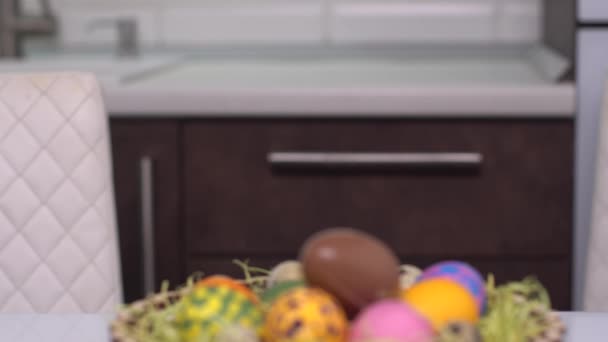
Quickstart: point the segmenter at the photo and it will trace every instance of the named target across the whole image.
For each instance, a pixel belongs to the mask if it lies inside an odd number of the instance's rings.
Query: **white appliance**
[[[596,176],[596,160],[599,125],[608,79],[608,0],[578,0],[577,61],[578,107],[576,122],[575,212],[574,261],[574,310],[584,310],[583,303],[586,275],[587,249],[592,217],[593,193]]]

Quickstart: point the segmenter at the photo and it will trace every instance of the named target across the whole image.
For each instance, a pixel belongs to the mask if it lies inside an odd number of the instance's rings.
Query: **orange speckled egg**
[[[276,299],[267,313],[264,328],[264,336],[266,341],[273,342],[308,342],[313,341],[336,342],[345,342],[348,324],[345,313],[334,298],[326,292],[318,288],[310,288],[300,287],[287,292]]]

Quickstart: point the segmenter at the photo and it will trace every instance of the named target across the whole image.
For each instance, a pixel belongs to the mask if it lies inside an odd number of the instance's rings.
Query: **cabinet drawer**
[[[569,255],[571,242],[572,180],[572,122],[568,120],[541,121],[527,120],[373,120],[322,120],[219,120],[189,122],[184,128],[184,180],[186,245],[188,254],[225,255],[240,253],[248,255],[287,254],[297,250],[304,239],[317,230],[334,226],[351,226],[371,232],[385,241],[400,254],[417,255]],[[278,152],[350,152],[375,156],[386,153],[431,153],[431,157],[438,153],[470,153],[484,157],[480,164],[436,163],[410,168],[413,164],[370,163],[381,167],[369,168],[358,162],[333,164],[315,163],[290,163],[288,168],[275,168],[268,160],[269,153]]]
[[[457,259],[467,261],[485,275],[492,273],[499,284],[511,281],[518,281],[529,275],[536,276],[546,287],[551,296],[553,307],[558,310],[570,310],[570,259],[566,257],[546,259],[489,259],[474,259],[457,257]],[[193,258],[188,260],[187,268],[189,275],[199,271],[207,274],[226,274],[234,277],[243,278],[243,273],[239,267],[233,263],[231,258]],[[258,257],[250,258],[250,264],[259,267],[270,268],[286,258],[270,257]],[[437,258],[401,257],[402,261],[422,267],[426,267],[441,260]]]

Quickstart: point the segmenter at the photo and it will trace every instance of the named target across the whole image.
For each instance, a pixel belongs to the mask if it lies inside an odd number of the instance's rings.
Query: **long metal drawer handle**
[[[270,152],[267,158],[269,163],[274,166],[307,167],[341,167],[444,167],[478,167],[483,161],[483,156],[479,153],[470,153],[466,152],[460,153],[382,153],[371,152],[367,153],[321,152]]]
[[[141,220],[142,250],[143,287],[144,294],[149,294],[155,292],[155,253],[154,210],[154,177],[153,162],[152,158],[146,156],[141,158],[139,163],[140,171],[140,186]]]

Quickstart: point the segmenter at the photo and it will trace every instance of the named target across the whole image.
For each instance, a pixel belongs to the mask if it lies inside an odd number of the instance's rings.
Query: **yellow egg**
[[[465,287],[449,279],[441,278],[435,278],[429,280],[421,281],[410,288],[402,292],[402,299],[404,300],[421,314],[429,319],[436,330],[440,330],[445,325],[451,321],[463,321],[474,324],[479,320],[479,313],[477,305],[473,296]]]
[[[212,339],[225,328],[237,326],[251,329],[257,333],[261,331],[263,320],[261,309],[257,304],[253,302],[248,294],[238,290],[228,284],[222,282],[218,283],[206,283],[195,286],[191,293],[181,299],[179,309],[176,313],[176,319],[181,338],[184,342],[199,341],[203,338]]]
[[[266,316],[264,328],[265,339],[269,342],[291,342],[306,341],[341,342],[345,341],[348,324],[346,316],[342,308],[337,304],[336,300],[323,290],[315,288],[308,288],[302,287],[286,292],[274,301]]]

